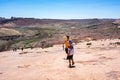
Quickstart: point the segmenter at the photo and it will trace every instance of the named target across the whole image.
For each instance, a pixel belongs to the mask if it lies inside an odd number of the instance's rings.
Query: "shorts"
[[[65,48],[65,51],[67,55],[68,53],[68,48]]]
[[[68,58],[69,59],[73,59],[73,55],[69,55]]]

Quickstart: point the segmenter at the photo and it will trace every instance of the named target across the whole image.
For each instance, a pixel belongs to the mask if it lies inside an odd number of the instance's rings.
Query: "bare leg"
[[[69,67],[71,67],[71,59],[69,59]]]
[[[68,60],[68,52],[67,55],[66,60]]]
[[[72,65],[74,65],[74,61],[72,57]]]

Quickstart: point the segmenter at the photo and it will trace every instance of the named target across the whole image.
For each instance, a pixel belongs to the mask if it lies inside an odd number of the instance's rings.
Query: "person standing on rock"
[[[22,46],[21,50],[23,51],[24,48]]]
[[[74,56],[74,49],[72,40],[69,40],[68,53],[69,66],[71,69],[72,65],[74,65],[73,54]]]
[[[69,36],[66,36],[66,41],[65,39],[63,46],[63,50],[64,48],[67,55],[66,59],[68,59],[68,53],[69,41]],[[65,44],[65,48],[64,46]]]

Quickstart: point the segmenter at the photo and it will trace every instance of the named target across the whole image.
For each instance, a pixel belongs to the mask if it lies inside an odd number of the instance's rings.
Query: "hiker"
[[[63,46],[63,50],[64,48],[67,55],[66,59],[68,59],[68,52],[69,40],[69,36],[66,36],[67,39],[65,40]],[[65,49],[64,47],[65,44]]]
[[[21,50],[23,51],[24,48],[22,46]]]
[[[44,49],[45,45],[45,41],[42,41],[41,44],[41,48]]]
[[[74,48],[72,42],[73,44],[72,40],[69,40],[69,45],[68,50],[68,54],[69,66],[71,69],[72,65],[74,65],[73,54],[74,56]]]
[[[15,53],[17,50],[16,46],[14,49]]]
[[[33,49],[33,46],[31,46],[31,49]]]

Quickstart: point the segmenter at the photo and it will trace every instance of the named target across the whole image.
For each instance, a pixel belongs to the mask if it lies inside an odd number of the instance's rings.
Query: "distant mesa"
[[[116,24],[120,25],[120,19],[118,19],[113,22],[115,24]]]

